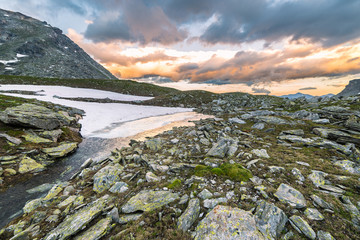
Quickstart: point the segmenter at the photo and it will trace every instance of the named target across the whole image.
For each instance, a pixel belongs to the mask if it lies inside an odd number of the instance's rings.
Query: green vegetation
[[[231,180],[239,182],[242,181],[248,181],[252,176],[251,172],[239,164],[235,164],[225,163],[218,168],[213,168],[209,166],[200,165],[196,166],[195,171],[195,175],[201,177],[205,176],[216,175],[222,177],[227,178]]]
[[[180,179],[176,179],[172,181],[173,182],[166,186],[170,189],[177,189],[181,188],[182,184],[181,180]]]

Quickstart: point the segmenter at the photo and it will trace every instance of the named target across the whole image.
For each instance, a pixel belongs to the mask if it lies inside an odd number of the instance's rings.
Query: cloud
[[[254,93],[261,94],[267,94],[267,95],[271,93],[272,92],[268,90],[263,88],[252,88],[252,92]]]
[[[300,90],[317,90],[317,88],[315,87],[307,87],[303,88],[298,89]]]

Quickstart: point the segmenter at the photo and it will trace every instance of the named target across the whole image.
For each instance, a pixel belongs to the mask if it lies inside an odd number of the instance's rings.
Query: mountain
[[[356,80],[351,80],[347,86],[346,85],[345,89],[338,94],[336,95],[339,96],[352,96],[359,95],[360,93],[360,79],[354,79]]]
[[[295,99],[305,97],[307,99],[315,97],[313,96],[308,94],[304,94],[299,92],[295,94],[293,94],[283,95],[279,97],[291,99]]]
[[[71,78],[84,79],[88,78],[105,79],[117,79],[111,73],[93,59],[77,45],[62,33],[60,29],[51,26],[45,22],[40,21],[22,14],[0,9],[0,75],[14,75],[57,78]]]

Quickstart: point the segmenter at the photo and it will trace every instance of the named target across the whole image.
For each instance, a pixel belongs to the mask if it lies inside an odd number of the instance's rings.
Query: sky
[[[0,8],[19,12],[47,22],[53,26],[58,27],[69,37],[95,59],[119,78],[130,78],[185,90],[200,89],[218,92],[242,91],[257,94],[280,95],[299,92],[316,95],[340,92],[349,81],[360,77],[360,0],[226,0],[60,0],[0,0]]]

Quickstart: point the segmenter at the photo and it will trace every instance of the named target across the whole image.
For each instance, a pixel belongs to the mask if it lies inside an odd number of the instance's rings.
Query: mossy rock
[[[251,177],[252,179],[252,174],[250,171],[239,164],[235,164],[225,163],[220,166],[221,167],[215,168],[213,168],[209,166],[200,165],[196,166],[195,170],[194,175],[202,177],[207,176],[215,175],[229,179],[233,181],[248,181]]]
[[[177,179],[176,179],[166,187],[170,188],[168,189],[177,189],[181,188],[182,184],[181,180]]]

